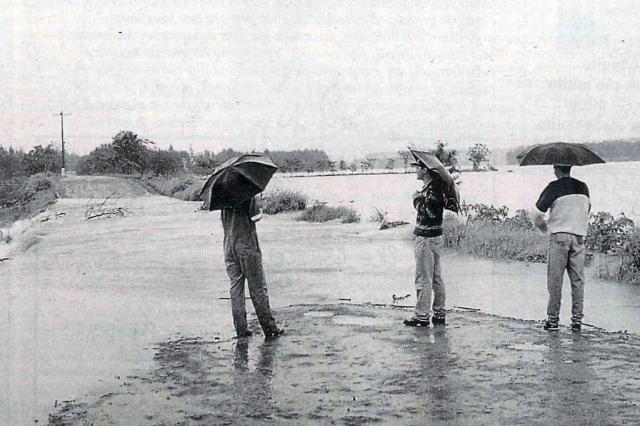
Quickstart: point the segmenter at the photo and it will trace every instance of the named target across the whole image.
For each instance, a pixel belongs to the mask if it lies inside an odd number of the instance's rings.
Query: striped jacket
[[[544,189],[536,203],[537,215],[534,215],[534,222],[539,229],[544,229],[546,224],[550,233],[568,233],[580,236],[586,236],[588,227],[590,207],[591,207],[588,188],[585,183],[571,177],[563,177],[552,182]],[[549,211],[549,217],[547,221],[544,220],[543,215]]]

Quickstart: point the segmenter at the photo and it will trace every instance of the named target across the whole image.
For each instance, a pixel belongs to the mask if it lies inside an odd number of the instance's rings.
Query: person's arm
[[[256,222],[262,219],[263,215],[262,209],[259,206],[258,201],[256,197],[252,197],[249,209],[249,213],[250,217],[253,222]]]
[[[421,191],[416,190],[412,195],[413,204],[415,209],[419,209],[420,205],[425,202],[425,198]]]
[[[532,221],[535,227],[540,233],[545,234],[548,232],[548,227],[546,218],[546,214],[538,209],[535,205],[531,212]]]
[[[547,222],[546,213],[550,207],[554,200],[548,186],[541,194],[539,198],[531,212],[532,221],[536,229],[541,233],[546,234],[548,231],[548,226]]]

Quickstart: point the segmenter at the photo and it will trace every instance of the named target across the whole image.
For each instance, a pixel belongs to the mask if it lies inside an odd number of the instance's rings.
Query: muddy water
[[[22,252],[13,254],[11,260],[0,265],[0,343],[0,424],[23,424],[46,420],[46,412],[56,400],[71,399],[99,386],[107,388],[126,383],[128,376],[151,363],[156,343],[182,335],[226,339],[233,336],[226,279],[221,250],[221,231],[217,215],[195,211],[198,203],[186,203],[159,197],[120,200],[133,213],[130,217],[93,221],[84,221],[85,200],[62,200],[52,208],[67,215],[36,225],[28,234]],[[392,303],[392,295],[412,294],[414,262],[409,228],[377,233],[372,224],[346,225],[313,225],[292,221],[290,217],[267,217],[259,226],[272,303],[275,307],[303,303],[334,303],[344,298],[353,302]],[[492,313],[523,318],[542,318],[546,301],[544,266],[470,259],[449,253],[444,256],[444,268],[447,285],[447,305],[477,308]],[[626,329],[640,333],[640,288],[591,280],[586,287],[586,321],[611,330]],[[568,303],[563,304],[563,321],[568,319]],[[415,302],[411,296],[400,303],[411,305]]]
[[[412,219],[414,214],[409,200],[412,192],[419,186],[414,174],[389,174],[385,175],[332,176],[294,178],[276,177],[270,185],[270,189],[287,188],[299,190],[314,199],[334,204],[351,205],[368,218],[375,211],[374,207],[388,212],[391,219]],[[461,173],[461,183],[459,187],[461,198],[468,203],[479,203],[508,206],[513,214],[518,209],[530,209],[548,182],[555,179],[551,166],[502,166],[500,171],[483,173]],[[625,162],[623,163],[610,163],[574,168],[571,175],[586,182],[590,189],[593,211],[606,211],[616,214],[623,212],[640,224],[640,196],[632,184],[640,179],[640,162]]]

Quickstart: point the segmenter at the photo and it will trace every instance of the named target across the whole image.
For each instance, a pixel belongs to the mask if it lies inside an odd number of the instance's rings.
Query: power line
[[[64,116],[68,116],[72,115],[70,113],[66,114],[64,114],[62,110],[59,114],[53,114],[55,115],[59,115],[61,120],[61,146],[62,160],[62,164],[61,175],[64,176],[66,175],[65,164],[65,159],[64,138]]]

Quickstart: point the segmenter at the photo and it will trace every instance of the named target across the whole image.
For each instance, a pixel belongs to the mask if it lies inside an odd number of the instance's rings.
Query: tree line
[[[66,155],[66,165],[68,170],[74,170],[79,174],[89,175],[102,174],[148,174],[166,177],[181,174],[205,175],[210,173],[219,165],[231,158],[244,153],[228,148],[215,153],[208,150],[196,153],[191,150],[176,150],[171,146],[167,149],[159,149],[154,142],[142,137],[131,131],[119,131],[109,143],[102,144],[85,156],[79,156],[71,153]],[[408,150],[399,150],[393,158],[376,159],[367,157],[349,162],[332,160],[324,151],[316,149],[300,149],[291,151],[277,150],[265,150],[264,154],[270,157],[279,168],[280,172],[289,173],[336,172],[341,171],[366,172],[375,168],[392,170],[403,165],[406,172],[412,157]],[[23,177],[42,172],[58,173],[62,167],[61,152],[52,144],[45,146],[38,145],[26,152],[0,146],[0,179],[5,181],[18,177]],[[428,150],[438,157],[451,171],[458,171],[457,150],[448,148],[446,143],[438,141],[433,149]],[[480,164],[486,160],[489,150],[485,145],[477,144],[467,153],[477,171]]]
[[[600,156],[606,161],[610,162],[627,161],[640,161],[640,140],[634,139],[622,139],[618,140],[609,140],[598,142],[591,142],[583,144]],[[519,164],[517,156],[535,145],[524,145],[507,151],[506,156],[507,164]]]

